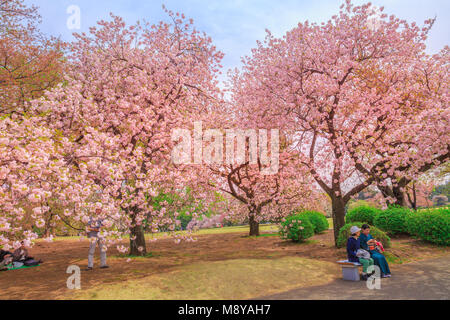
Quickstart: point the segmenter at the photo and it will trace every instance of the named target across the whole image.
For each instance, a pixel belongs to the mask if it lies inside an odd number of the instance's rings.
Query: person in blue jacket
[[[359,238],[361,229],[356,226],[352,226],[350,230],[351,235],[348,239],[347,244],[347,253],[349,262],[360,262],[363,266],[362,279],[367,281],[368,275],[367,270],[369,266],[374,264],[374,260],[372,258],[366,259],[357,257],[357,252],[361,247]]]
[[[391,277],[391,272],[388,264],[386,260],[385,256],[378,252],[375,248],[375,244],[376,240],[372,236],[370,233],[370,226],[367,224],[363,224],[361,228],[361,233],[359,237],[361,248],[370,252],[371,257],[374,261],[375,265],[379,266],[381,273],[381,278],[387,278]]]
[[[0,271],[7,271],[8,269],[8,267],[7,266],[13,262],[13,255],[11,252],[0,249]]]

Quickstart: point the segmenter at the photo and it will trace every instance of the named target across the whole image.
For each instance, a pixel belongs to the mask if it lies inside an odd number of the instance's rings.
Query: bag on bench
[[[371,257],[369,252],[363,249],[358,249],[356,253],[356,255],[358,258],[369,259],[371,258],[369,257]]]

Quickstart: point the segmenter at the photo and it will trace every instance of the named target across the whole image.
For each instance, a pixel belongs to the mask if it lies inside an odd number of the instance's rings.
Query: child
[[[363,280],[367,280],[368,278],[367,269],[369,266],[374,264],[374,262],[372,258],[364,259],[366,258],[358,258],[357,256],[357,252],[360,248],[360,242],[359,238],[360,232],[361,229],[356,226],[352,226],[350,230],[351,234],[347,242],[347,247],[348,261],[351,262],[358,262],[362,264],[363,266],[362,278]]]

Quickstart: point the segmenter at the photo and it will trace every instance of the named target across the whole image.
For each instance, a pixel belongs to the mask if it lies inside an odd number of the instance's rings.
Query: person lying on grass
[[[37,265],[44,262],[40,259],[36,261],[31,255],[30,257],[28,251],[23,241],[21,243],[21,247],[20,247],[13,252],[13,260],[15,264],[16,267],[20,267],[21,265],[32,266]]]
[[[361,229],[356,226],[352,226],[350,230],[351,235],[348,239],[347,244],[347,253],[349,262],[358,262],[363,265],[362,280],[367,280],[369,276],[367,272],[368,267],[374,264],[374,259],[370,258],[370,254],[367,251],[361,250],[360,242],[359,238]],[[368,256],[364,256],[365,253]]]

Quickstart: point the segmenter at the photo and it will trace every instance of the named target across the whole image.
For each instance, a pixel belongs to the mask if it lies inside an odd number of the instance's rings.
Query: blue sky
[[[184,13],[188,17],[194,19],[197,29],[204,31],[213,38],[216,45],[225,55],[223,64],[226,69],[240,66],[240,58],[250,53],[250,49],[255,46],[256,40],[263,40],[265,36],[265,28],[269,29],[275,36],[280,36],[295,26],[298,22],[307,20],[316,22],[327,21],[330,17],[338,12],[341,0],[222,0],[42,0],[25,0],[25,3],[37,5],[40,9],[43,20],[41,28],[45,33],[60,36],[65,40],[71,40],[73,31],[88,31],[89,27],[95,25],[96,21],[109,18],[109,11],[121,16],[129,23],[144,19],[151,22],[156,22],[168,19],[162,8],[163,3],[170,10]],[[437,16],[437,21],[431,32],[428,42],[428,51],[431,53],[439,51],[442,47],[449,44],[450,18],[450,0],[376,0],[371,2],[375,5],[385,7],[385,13],[394,14],[409,21],[416,21],[421,25],[424,20]],[[81,11],[81,30],[69,30],[65,24],[69,16],[66,11],[70,5],[78,5]],[[352,0],[356,4],[361,4],[368,1]]]

